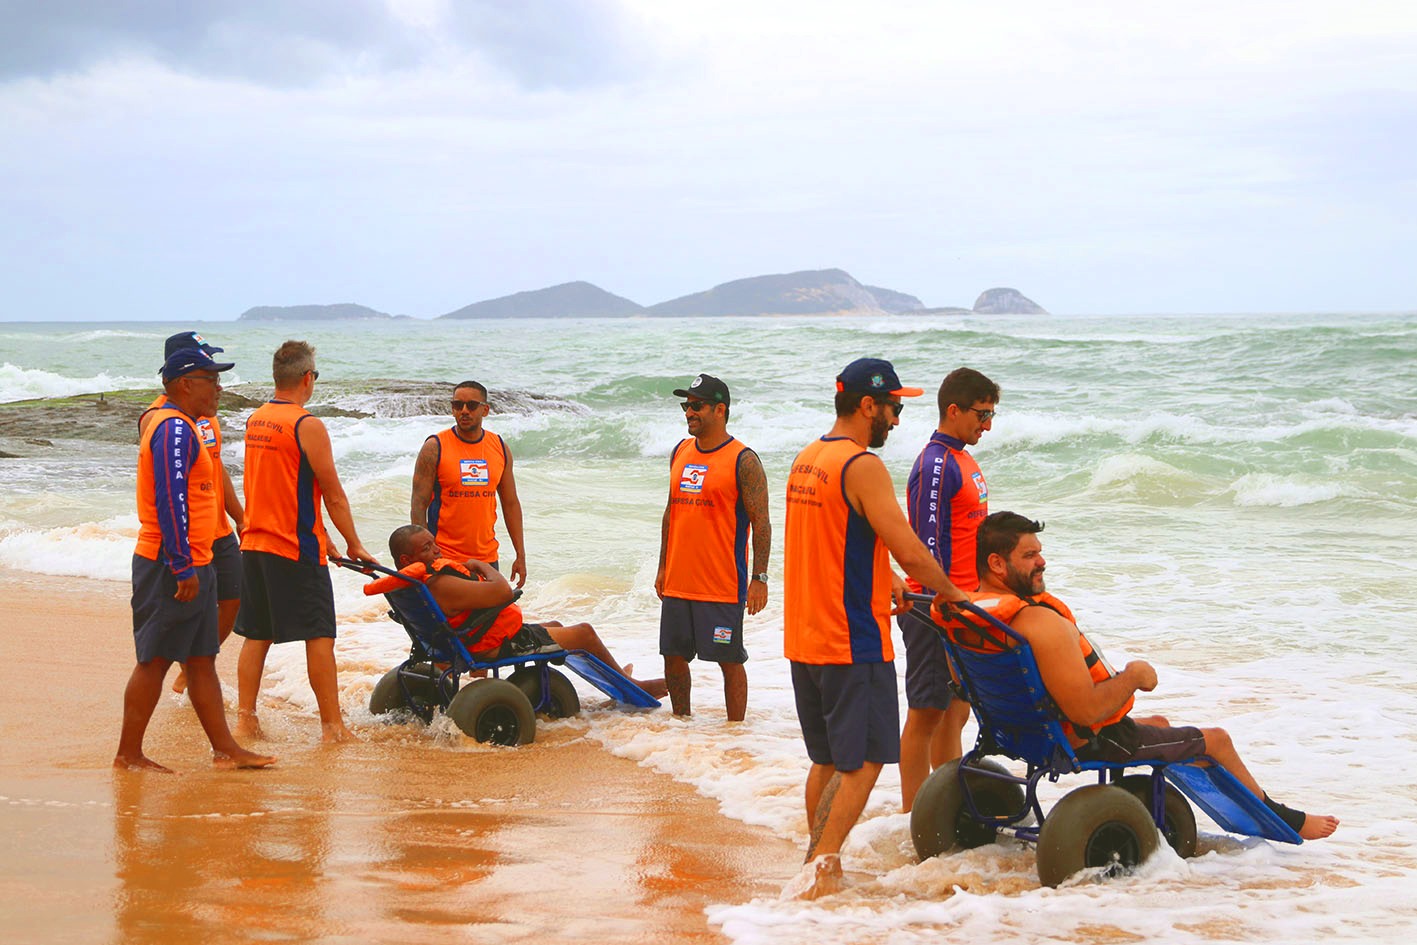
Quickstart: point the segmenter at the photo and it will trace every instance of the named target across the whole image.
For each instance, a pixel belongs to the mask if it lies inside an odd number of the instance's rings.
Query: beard
[[[874,449],[883,447],[891,429],[891,417],[883,410],[873,419],[868,443],[868,447]]]
[[[1026,597],[1045,591],[1045,585],[1042,568],[1037,568],[1026,571],[1018,570],[1009,564],[1004,584],[1017,596]]]

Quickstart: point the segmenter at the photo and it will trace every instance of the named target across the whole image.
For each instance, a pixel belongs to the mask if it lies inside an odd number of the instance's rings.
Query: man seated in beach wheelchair
[[[989,514],[977,535],[981,587],[958,612],[933,611],[956,683],[973,706],[979,726],[978,742],[966,755],[935,770],[918,791],[911,814],[911,834],[919,859],[988,843],[1003,835],[1036,844],[1038,874],[1043,885],[1054,886],[1082,871],[1109,876],[1137,865],[1159,846],[1158,833],[1184,858],[1196,852],[1196,823],[1188,798],[1228,832],[1292,843],[1327,837],[1339,826],[1338,818],[1296,811],[1271,799],[1249,771],[1224,728],[1173,727],[1164,716],[1131,716],[1137,691],[1150,692],[1159,684],[1155,668],[1137,659],[1115,673],[1080,630],[1066,604],[1045,592],[1042,524],[1010,511]],[[1044,816],[1036,794],[1039,780],[1079,772],[1097,772],[1098,783],[1070,791]],[[999,755],[1028,763],[1026,776],[1015,776],[986,755]],[[1150,773],[1124,774],[1127,768],[1149,768]]]
[[[428,723],[440,709],[466,734],[480,741],[504,745],[527,744],[534,739],[537,712],[553,718],[571,717],[580,711],[579,695],[569,679],[550,664],[563,665],[622,705],[656,709],[667,690],[663,679],[634,680],[632,666],[619,664],[590,623],[526,622],[515,600],[521,595],[498,571],[480,560],[457,562],[442,557],[434,536],[422,526],[404,525],[391,534],[388,547],[399,571],[341,558],[335,563],[377,578],[363,588],[366,595],[384,594],[392,609],[391,616],[405,627],[413,643],[409,659],[383,676],[371,693],[370,710],[373,715],[409,711]],[[463,686],[459,680],[464,673],[478,678]],[[503,667],[513,670],[506,679],[499,676]]]

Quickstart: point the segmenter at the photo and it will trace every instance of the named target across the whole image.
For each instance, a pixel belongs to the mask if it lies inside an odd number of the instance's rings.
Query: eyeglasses
[[[987,422],[996,416],[996,411],[992,409],[983,409],[970,406],[961,409],[971,410],[976,413],[981,423]]]
[[[697,412],[711,406],[709,403],[702,401],[690,401],[681,403],[681,409],[686,413],[692,411]]]
[[[318,380],[320,375],[319,371],[315,369],[311,369],[304,373],[311,376],[312,380]]]
[[[219,375],[209,375],[189,374],[184,376],[190,380],[197,380],[204,381],[219,385],[220,378]]]
[[[465,410],[474,411],[487,405],[486,402],[475,400],[465,400],[453,399],[451,402],[451,409],[456,413]]]

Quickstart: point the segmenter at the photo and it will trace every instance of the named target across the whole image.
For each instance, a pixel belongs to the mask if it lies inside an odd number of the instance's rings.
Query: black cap
[[[728,387],[724,382],[717,378],[706,374],[699,374],[690,384],[687,389],[677,389],[672,392],[678,397],[696,399],[711,403],[717,403],[730,404],[730,395]]]
[[[223,348],[209,344],[202,335],[195,331],[186,331],[168,337],[165,343],[164,360],[170,358],[178,351],[189,348],[197,348],[210,355],[223,352]]]
[[[906,397],[922,396],[923,392],[920,388],[906,387],[901,384],[891,362],[882,359],[860,358],[846,366],[836,380],[836,390],[876,395],[885,394]]]

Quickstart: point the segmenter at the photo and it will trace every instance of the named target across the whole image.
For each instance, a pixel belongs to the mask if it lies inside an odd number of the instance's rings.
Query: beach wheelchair
[[[529,744],[535,739],[537,713],[561,719],[580,713],[579,695],[570,680],[552,664],[566,667],[621,704],[642,708],[657,708],[661,704],[631,680],[588,652],[551,645],[490,660],[475,658],[463,639],[484,632],[506,605],[473,612],[457,631],[450,627],[445,615],[421,580],[375,564],[331,556],[336,565],[377,579],[394,577],[397,585],[382,592],[390,607],[389,616],[406,630],[412,644],[409,657],[384,675],[373,688],[369,706],[372,714],[410,713],[428,725],[439,711],[451,719],[461,731],[478,741],[507,746]],[[471,673],[487,673],[463,685],[460,678]]]
[[[1060,724],[1063,718],[1045,688],[1031,645],[1010,627],[973,603],[931,625],[939,634],[962,697],[970,702],[979,728],[976,744],[964,756],[933,771],[915,796],[910,820],[913,845],[920,859],[984,845],[1004,835],[1036,846],[1038,878],[1052,888],[1084,869],[1109,877],[1126,871],[1145,860],[1158,847],[1158,833],[1183,858],[1195,854],[1196,823],[1191,801],[1226,831],[1288,843],[1303,843],[1299,835],[1226,770],[1203,755],[1177,763],[1146,761],[1119,763],[1079,760]],[[1067,792],[1045,816],[1036,793],[1041,779],[1096,771],[1097,783]],[[1027,764],[1024,776],[1014,775],[988,756],[1000,756]],[[907,594],[910,600],[930,602],[929,595]],[[1127,769],[1150,769],[1129,775]]]

